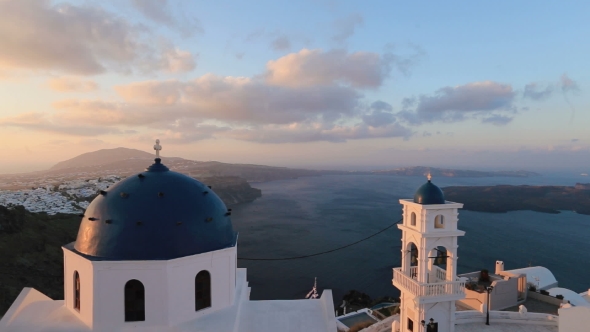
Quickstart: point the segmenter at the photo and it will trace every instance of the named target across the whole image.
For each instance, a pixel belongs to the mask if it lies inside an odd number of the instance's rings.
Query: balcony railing
[[[436,274],[437,281],[446,281],[446,270],[441,268],[437,266],[433,266],[434,269]]]
[[[452,281],[446,281],[431,283],[419,283],[409,275],[402,272],[401,268],[393,268],[393,281],[394,286],[403,288],[418,297],[431,297],[440,296],[455,295],[459,298],[465,295],[465,282],[460,280]],[[442,272],[437,271],[437,277],[442,276]]]

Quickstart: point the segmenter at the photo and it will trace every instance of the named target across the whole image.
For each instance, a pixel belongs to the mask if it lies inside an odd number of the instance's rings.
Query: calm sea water
[[[263,197],[255,201],[234,207],[232,217],[234,228],[239,232],[238,257],[282,258],[316,253],[348,244],[370,235],[400,220],[401,212],[400,198],[411,198],[417,188],[425,182],[424,177],[408,177],[365,175],[337,175],[258,183],[252,186],[262,189]],[[547,214],[528,211],[519,211],[502,214],[484,213],[459,210],[459,228],[466,231],[466,235],[459,239],[458,268],[460,273],[494,268],[496,260],[504,260],[506,269],[540,265],[550,268],[562,286],[580,292],[587,290],[590,284],[586,271],[590,268],[590,217],[567,211],[557,214]],[[364,292],[372,297],[400,295],[391,284],[392,268],[400,265],[401,232],[395,227],[357,245],[325,255],[302,259],[281,261],[238,261],[238,267],[247,267],[252,299],[302,299],[311,288],[317,276],[319,289],[333,289],[335,302],[339,302],[343,295],[352,289]],[[454,185],[530,184],[571,185],[588,179],[565,176],[561,177],[516,178],[437,178],[432,181],[441,187]]]

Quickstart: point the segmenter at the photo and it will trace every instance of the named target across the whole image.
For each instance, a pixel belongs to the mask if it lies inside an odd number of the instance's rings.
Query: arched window
[[[411,226],[416,226],[416,215],[413,211],[411,214]]]
[[[81,289],[79,273],[76,271],[74,271],[74,277],[73,281],[74,289],[74,308],[78,311],[80,311],[80,289]]]
[[[435,218],[435,228],[444,228],[444,216],[442,215],[437,215]]]
[[[125,321],[145,321],[145,290],[143,284],[139,281],[134,279],[128,281],[125,285],[124,296],[125,294]]]
[[[211,279],[209,271],[202,271],[197,274],[195,281],[195,310],[198,311],[205,308],[211,307]]]

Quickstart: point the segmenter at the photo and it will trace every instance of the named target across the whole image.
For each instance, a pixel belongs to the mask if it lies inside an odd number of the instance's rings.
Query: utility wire
[[[240,257],[236,258],[239,260],[262,261],[278,261],[287,260],[300,259],[312,257],[326,254],[330,253],[347,248],[367,240],[379,234],[384,232],[389,229],[403,221],[401,218],[400,220],[377,232],[369,236],[355,242],[330,250],[312,254],[299,256],[290,257],[282,258],[254,258]]]

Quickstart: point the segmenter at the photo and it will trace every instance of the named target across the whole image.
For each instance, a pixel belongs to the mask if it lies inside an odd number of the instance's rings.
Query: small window
[[[206,308],[211,307],[211,282],[210,273],[207,271],[202,271],[197,274],[195,281],[195,310],[198,311]]]
[[[435,218],[435,228],[444,228],[444,216],[442,215],[437,215]]]
[[[78,311],[80,311],[81,304],[80,295],[80,291],[81,287],[79,273],[76,271],[74,271],[74,278],[73,282],[74,288],[74,308]]]
[[[414,331],[414,325],[413,320],[412,320],[409,318],[408,317],[407,326],[408,331]]]
[[[143,284],[139,281],[134,279],[129,281],[125,285],[124,293],[125,299],[125,322],[138,321],[145,321],[145,290]]]
[[[416,215],[413,211],[411,214],[411,226],[416,226]]]

